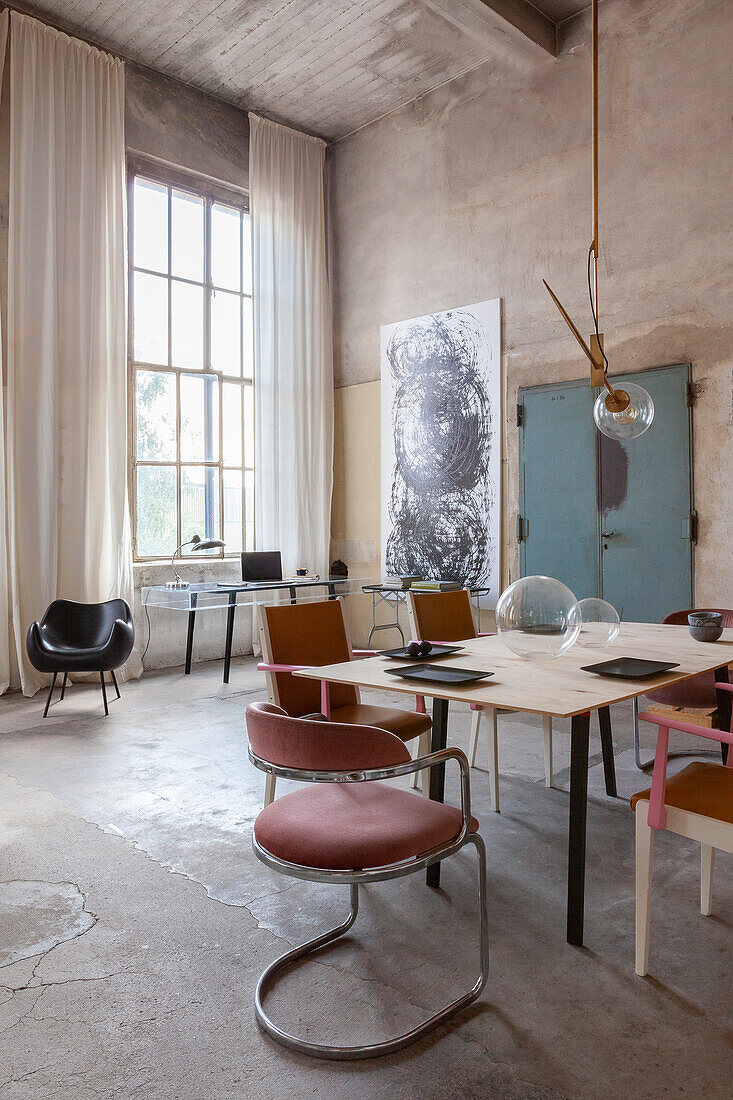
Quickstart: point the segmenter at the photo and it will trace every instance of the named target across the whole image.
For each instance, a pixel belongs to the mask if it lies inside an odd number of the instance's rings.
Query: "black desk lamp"
[[[181,543],[174,552],[171,559],[171,564],[174,574],[174,580],[166,583],[166,588],[173,589],[185,589],[189,587],[189,583],[182,580],[176,568],[174,559],[183,547],[191,545],[193,551],[198,551],[224,547],[226,543],[220,539],[210,539],[202,540],[199,535],[194,535],[192,539]]]

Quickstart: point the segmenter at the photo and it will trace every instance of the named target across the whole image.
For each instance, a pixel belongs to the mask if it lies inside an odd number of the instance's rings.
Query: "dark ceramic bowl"
[[[722,620],[722,614],[718,612],[701,612],[688,614],[689,632],[695,640],[703,642],[716,642],[721,636],[723,631]]]

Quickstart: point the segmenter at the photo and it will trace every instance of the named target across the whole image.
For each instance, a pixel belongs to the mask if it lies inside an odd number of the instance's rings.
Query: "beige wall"
[[[562,57],[531,64],[498,59],[334,145],[331,160],[337,387],[334,537],[348,548],[353,540],[379,545],[379,331],[381,324],[501,296],[507,410],[513,411],[518,387],[584,376],[586,365],[541,284],[544,275],[589,332],[585,263],[590,237],[589,27],[587,14],[569,23]],[[730,72],[733,66],[733,4],[723,0],[608,0],[601,7],[601,313],[612,370],[622,371],[690,361],[701,393],[695,404],[695,502],[701,520],[696,559],[697,601],[733,604],[733,493],[731,230]],[[514,533],[518,478],[517,433],[511,416],[506,420],[505,581],[518,575],[518,556]]]

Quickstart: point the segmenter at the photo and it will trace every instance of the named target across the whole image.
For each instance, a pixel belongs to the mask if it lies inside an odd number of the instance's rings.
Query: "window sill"
[[[193,583],[208,580],[219,580],[236,581],[241,580],[241,558],[236,557],[209,559],[176,559],[176,567],[184,579]],[[155,561],[133,562],[133,572],[134,586],[136,590],[154,585],[163,584],[172,578],[171,561]]]

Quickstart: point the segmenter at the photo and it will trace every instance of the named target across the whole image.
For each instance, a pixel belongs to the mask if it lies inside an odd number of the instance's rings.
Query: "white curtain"
[[[126,441],[126,210],[124,123],[124,69],[121,61],[13,11],[10,28],[10,193],[9,197],[7,485],[13,634],[24,694],[31,695],[46,681],[28,665],[24,640],[29,624],[58,596],[89,603],[120,596],[132,603],[132,564],[127,496]]]
[[[10,620],[9,580],[7,566],[7,530],[5,497],[4,416],[3,353],[2,331],[0,329],[0,694],[6,691],[10,684],[10,649],[9,640]],[[0,15],[0,89],[2,89],[8,30],[9,12],[6,8]]]
[[[253,242],[255,340],[256,536],[258,549],[281,549],[285,574],[300,566],[322,575],[328,574],[333,452],[333,378],[330,307],[326,263],[324,192],[325,142],[250,114],[249,176]]]

